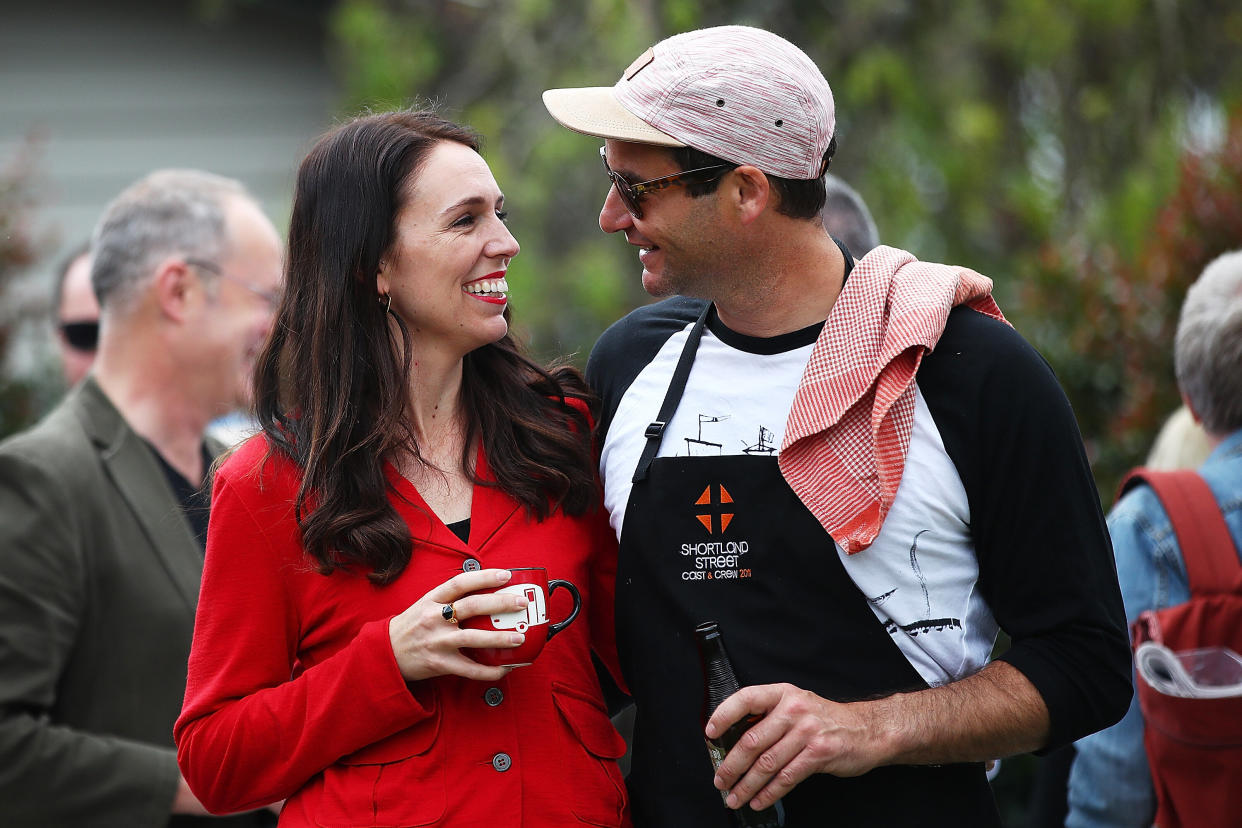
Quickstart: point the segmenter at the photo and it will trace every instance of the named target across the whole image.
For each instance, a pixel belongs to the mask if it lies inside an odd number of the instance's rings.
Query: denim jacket
[[[1149,828],[1155,815],[1155,797],[1143,741],[1143,723],[1137,692],[1124,718],[1114,726],[1077,741],[1068,787],[1068,815],[1065,828]],[[1150,488],[1141,485],[1127,493],[1109,513],[1108,522],[1128,623],[1133,623],[1144,610],[1161,609],[1188,601],[1189,591],[1184,562],[1166,512]],[[1199,468],[1222,509],[1235,544],[1242,550],[1242,429],[1227,437]]]

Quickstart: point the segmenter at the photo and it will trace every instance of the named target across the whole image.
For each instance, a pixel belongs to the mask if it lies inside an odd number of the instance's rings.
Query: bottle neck
[[[700,638],[699,646],[705,683],[705,698],[706,712],[709,716],[724,700],[738,691],[740,687],[724,647],[722,637],[717,632]]]

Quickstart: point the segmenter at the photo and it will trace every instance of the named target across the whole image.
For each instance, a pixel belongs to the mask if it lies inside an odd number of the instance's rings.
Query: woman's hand
[[[515,612],[524,609],[528,602],[525,597],[503,593],[471,594],[482,589],[501,586],[511,579],[512,573],[503,569],[488,569],[460,574],[432,589],[403,612],[391,619],[389,627],[390,641],[401,673],[408,682],[444,675],[455,675],[474,680],[495,681],[507,674],[513,667],[494,667],[481,664],[461,652],[461,648],[513,648],[524,642],[522,633],[464,629],[444,618],[442,611],[445,604],[453,604],[457,620],[474,616]]]

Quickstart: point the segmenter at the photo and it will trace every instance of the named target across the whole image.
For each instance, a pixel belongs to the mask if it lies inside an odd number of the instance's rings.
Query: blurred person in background
[[[826,231],[844,244],[854,259],[861,259],[879,244],[878,230],[866,203],[853,187],[832,173],[825,173],[824,180],[826,196],[824,206],[821,211],[821,219]]]
[[[1212,452],[1214,445],[1199,419],[1195,418],[1187,405],[1183,404],[1166,419],[1159,432],[1144,464],[1146,468],[1160,470],[1164,469],[1197,468]]]
[[[53,287],[53,306],[55,330],[64,382],[69,387],[76,385],[86,374],[94,361],[98,337],[100,308],[91,283],[89,243],[82,243],[72,250],[57,269]]]
[[[254,399],[253,390],[254,376],[253,365],[248,361],[241,366],[235,389],[234,398],[228,411],[212,420],[208,425],[206,432],[208,436],[228,447],[236,446],[259,431],[260,427],[254,413]],[[245,285],[258,300],[267,304],[272,314],[276,313],[281,296],[280,291],[272,290],[257,285]]]
[[[543,369],[521,354],[509,330],[507,268],[520,249],[505,222],[504,198],[470,130],[423,110],[361,116],[322,137],[299,168],[288,240],[288,290],[256,377],[257,412],[264,431],[243,444],[216,473],[212,521],[184,709],[175,729],[180,765],[192,788],[213,811],[225,812],[286,798],[281,825],[430,825],[475,828],[628,824],[624,784],[616,762],[625,745],[608,720],[591,650],[613,669],[611,616],[615,545],[597,497],[588,388],[574,368]],[[472,648],[513,648],[528,635],[547,635],[542,624],[525,633],[462,628],[458,621],[521,610],[528,599],[511,593],[471,594],[506,583],[516,567],[541,567],[581,591],[581,617],[550,640],[534,662],[514,669],[484,665],[469,656]],[[566,618],[568,597],[559,592],[547,600],[549,619]]]
[[[271,325],[271,307],[254,293],[280,290],[281,244],[271,223],[239,182],[197,171],[167,170],[150,174],[121,193],[106,209],[91,239],[91,280],[101,308],[95,366],[39,424],[0,443],[0,824],[10,828],[58,826],[183,826],[206,814],[178,772],[171,731],[182,701],[209,514],[202,486],[219,445],[203,438],[206,424],[235,400],[237,377],[250,366]],[[267,825],[272,813],[235,816],[232,825]]]
[[[1212,260],[1189,290],[1181,310],[1174,347],[1174,360],[1178,385],[1186,408],[1204,432],[1212,451],[1198,469],[1220,507],[1234,544],[1242,556],[1242,302],[1242,251],[1234,251]],[[1137,693],[1120,723],[1078,741],[1069,779],[1067,828],[1147,828],[1152,825],[1157,806],[1144,739],[1144,720]],[[1124,494],[1107,516],[1128,623],[1133,624],[1143,612],[1187,603],[1190,595],[1184,559],[1166,509],[1150,487],[1141,484]],[[1220,815],[1237,820],[1240,815]]]

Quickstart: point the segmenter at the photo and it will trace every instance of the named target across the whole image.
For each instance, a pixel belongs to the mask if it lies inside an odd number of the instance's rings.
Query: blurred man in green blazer
[[[205,426],[234,403],[239,375],[246,373],[270,326],[281,283],[281,244],[271,223],[239,183],[203,172],[170,170],[153,173],[127,189],[109,205],[94,233],[91,279],[102,309],[97,358],[91,373],[39,425],[0,443],[0,826],[152,826],[193,824],[204,811],[180,778],[171,733],[182,699],[203,555],[209,500],[205,478],[218,446],[204,441]],[[236,816],[241,824],[262,825],[270,814]]]

